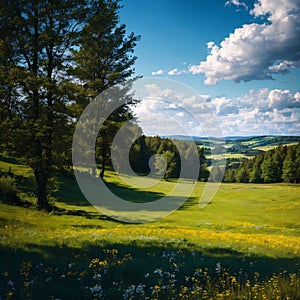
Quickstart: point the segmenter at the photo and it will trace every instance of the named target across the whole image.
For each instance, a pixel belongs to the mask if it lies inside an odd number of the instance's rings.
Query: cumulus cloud
[[[170,90],[166,89],[164,90],[160,89],[155,85],[150,85],[147,87],[151,93],[152,97],[146,101],[142,101],[134,110],[137,115],[145,134],[180,134],[205,135],[210,129],[212,133],[215,125],[213,121],[215,114],[224,135],[248,135],[271,134],[300,134],[300,92],[293,93],[289,90],[284,90],[276,89],[270,90],[266,88],[258,90],[252,90],[238,98],[216,97],[211,97],[208,95],[194,95],[187,97],[180,97]],[[174,99],[171,103],[167,99]]]
[[[293,93],[288,90],[282,90],[276,89],[272,90],[266,89],[252,90],[242,96],[234,99],[226,98],[214,98],[211,102],[212,108],[216,113],[222,128],[226,135],[242,135],[265,134],[271,133],[274,134],[299,134],[300,108],[300,97],[299,92]]]
[[[165,72],[164,71],[160,69],[161,70],[154,71],[151,73],[153,76],[157,75],[161,75]]]
[[[214,85],[220,80],[232,80],[236,82],[256,80],[272,79],[274,74],[287,73],[290,69],[300,67],[300,0],[259,0],[250,12],[255,18],[266,20],[262,24],[258,23],[246,24],[237,29],[226,38],[218,45],[212,42],[206,43],[209,53],[205,61],[201,61],[198,65],[191,66],[189,70],[192,74],[204,73],[206,77],[205,84],[210,85]],[[227,2],[228,4],[243,5],[242,1],[232,0]]]

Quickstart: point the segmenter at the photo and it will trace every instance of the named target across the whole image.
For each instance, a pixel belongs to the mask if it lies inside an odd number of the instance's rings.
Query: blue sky
[[[126,24],[128,32],[132,32],[142,35],[135,52],[138,58],[136,64],[136,73],[145,77],[169,78],[185,84],[199,93],[201,100],[208,104],[218,119],[224,135],[260,135],[267,134],[300,135],[299,117],[300,113],[300,0],[197,0],[151,0],[123,0],[120,12],[121,22]],[[143,103],[136,110],[145,134],[166,134],[163,116],[160,122],[161,128],[154,132],[146,121],[156,116],[162,116],[163,110],[162,105],[147,105]],[[203,133],[195,127],[190,128],[192,136]]]

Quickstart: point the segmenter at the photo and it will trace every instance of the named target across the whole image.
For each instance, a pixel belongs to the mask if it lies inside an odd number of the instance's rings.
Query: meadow
[[[129,224],[116,221],[102,214],[89,204],[82,195],[73,177],[60,177],[62,184],[55,195],[54,212],[48,213],[36,210],[34,206],[27,205],[34,199],[34,186],[31,170],[16,162],[0,161],[0,169],[15,174],[27,201],[25,207],[0,203],[0,299],[300,299],[300,219],[300,208],[299,185],[277,184],[222,184],[212,202],[200,210],[198,203],[205,184],[199,182],[191,196],[180,209],[160,221],[141,224]],[[150,202],[165,194],[175,185],[174,181],[162,181],[152,190],[134,190],[120,183],[115,173],[108,172],[107,181],[111,188],[127,200],[145,199]]]

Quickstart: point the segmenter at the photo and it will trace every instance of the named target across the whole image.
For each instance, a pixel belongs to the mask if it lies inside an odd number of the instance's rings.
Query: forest
[[[297,145],[285,146],[281,145],[275,148],[257,155],[250,159],[245,159],[241,164],[235,163],[227,164],[224,179],[223,177],[224,182],[253,183],[273,183],[277,182],[294,183],[300,183],[300,143],[296,144]]]

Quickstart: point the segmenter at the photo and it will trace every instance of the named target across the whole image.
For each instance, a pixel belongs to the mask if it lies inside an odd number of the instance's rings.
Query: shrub
[[[14,178],[10,176],[4,176],[0,177],[0,196],[2,201],[10,203],[18,203],[20,200],[17,194],[18,194],[18,190],[16,185],[15,178]]]

